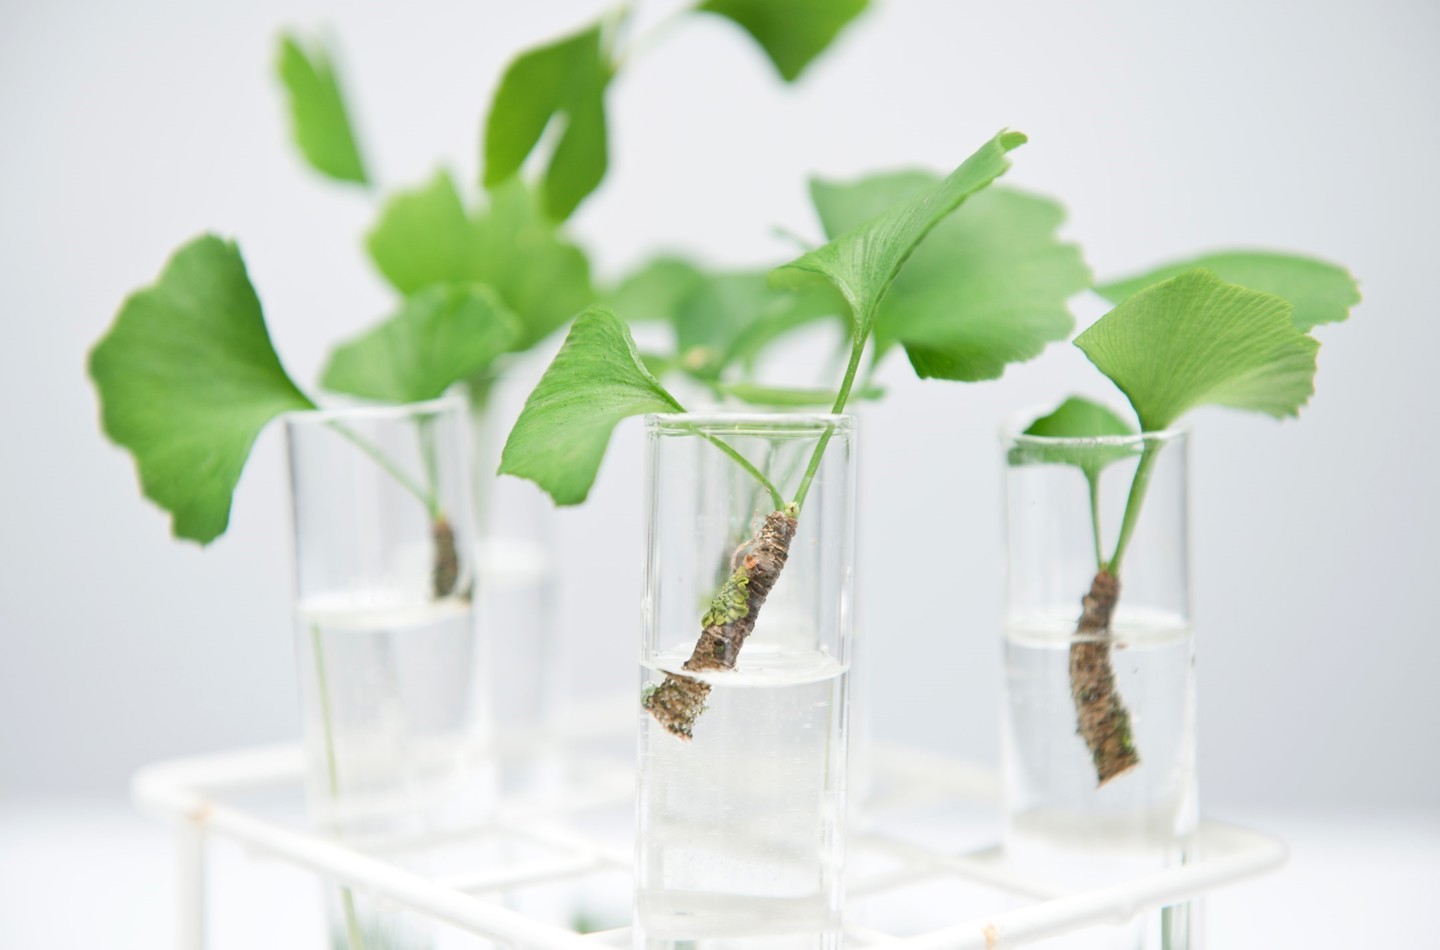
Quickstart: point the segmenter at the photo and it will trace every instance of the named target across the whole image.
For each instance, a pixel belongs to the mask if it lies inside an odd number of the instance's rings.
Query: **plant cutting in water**
[[[478,414],[511,355],[534,348],[595,298],[587,256],[559,226],[602,183],[607,167],[606,89],[640,44],[624,42],[625,7],[583,30],[523,52],[510,63],[500,81],[483,133],[484,208],[467,207],[450,175],[442,171],[420,189],[397,192],[383,206],[365,244],[372,262],[401,298],[390,318],[334,350],[320,380],[328,391],[386,403],[412,403],[434,398],[463,382]],[[316,408],[285,371],[273,347],[257,295],[236,243],[205,234],[178,248],[155,284],[130,296],[89,358],[89,372],[98,390],[105,433],[134,456],[144,494],[170,513],[174,536],[207,544],[227,530],[233,494],[256,437],[280,413]],[[373,183],[331,56],[325,46],[286,35],[280,41],[278,71],[287,94],[296,145],[311,168],[332,180],[369,190]],[[755,39],[787,83],[794,80],[867,5],[866,0],[708,0],[671,18],[728,19]],[[435,599],[470,593],[450,519],[436,501],[434,453],[425,419],[416,421],[423,475],[417,478],[340,421],[330,424],[424,505],[434,546],[430,582]],[[316,651],[331,797],[339,794],[319,643]],[[348,944],[354,950],[365,946],[349,890],[342,888]],[[523,181],[522,166],[532,154],[544,166],[533,185]]]
[[[1312,395],[1319,343],[1308,334],[1317,324],[1345,320],[1359,296],[1354,279],[1341,268],[1312,259],[1272,253],[1226,252],[1163,267],[1149,273],[1096,288],[1117,306],[1076,338],[1075,344],[1129,400],[1141,434],[1164,433],[1195,407],[1214,404],[1280,417],[1295,416]],[[1088,483],[1096,566],[1070,648],[1070,681],[1079,734],[1092,756],[1098,786],[1136,769],[1140,762],[1128,710],[1117,689],[1112,661],[1111,623],[1121,596],[1122,569],[1162,443],[1156,439],[1136,443],[1135,426],[1103,405],[1074,397],[1024,430],[1026,435],[1078,441],[1052,444],[1036,443],[1012,450],[1010,464],[1055,463],[1077,466]],[[1139,453],[1114,547],[1105,555],[1100,522],[1099,482],[1106,465]]]
[[[1073,248],[1056,243],[1052,233],[1061,216],[1050,203],[1006,193],[968,217],[969,204],[1010,166],[1006,154],[1026,140],[1019,132],[1001,132],[943,180],[917,175],[880,176],[852,186],[817,186],[812,190],[831,241],[772,272],[774,284],[810,292],[818,280],[826,280],[848,313],[848,358],[837,388],[828,393],[831,414],[841,413],[851,398],[867,348],[877,354],[899,343],[920,376],[961,380],[997,377],[1007,362],[1034,357],[1047,342],[1068,335],[1071,322],[1064,300],[1088,284],[1089,276]],[[652,375],[621,318],[598,306],[582,314],[526,404],[505,445],[500,471],[534,480],[561,505],[583,502],[593,483],[614,426],[624,418],[647,413],[684,413],[681,403]],[[699,433],[751,476],[769,500],[768,512],[760,512],[751,537],[727,557],[731,571],[700,618],[700,636],[683,670],[693,674],[732,670],[768,596],[783,571],[811,485],[834,429],[823,431],[793,489],[788,490],[718,435]],[[710,690],[709,683],[684,673],[667,673],[664,681],[644,694],[644,707],[672,734],[688,740]],[[758,320],[753,314],[748,323],[720,329],[739,338]],[[1022,268],[1032,281],[1014,279]],[[977,271],[992,279],[978,282]]]
[[[509,64],[499,82],[485,125],[482,152],[485,208],[468,208],[449,173],[442,171],[421,188],[396,192],[384,203],[365,244],[372,262],[401,298],[392,316],[334,349],[320,379],[325,390],[387,404],[433,399],[457,383],[465,383],[473,405],[482,409],[496,378],[506,373],[509,356],[533,349],[596,298],[586,254],[560,231],[560,224],[603,182],[608,163],[606,96],[613,78],[651,41],[684,19],[728,20],[752,37],[787,83],[795,80],[866,7],[866,0],[786,0],[763,4],[747,0],[708,0],[676,14],[649,34],[627,42],[628,8],[622,7],[578,32],[524,51]],[[171,513],[174,536],[207,544],[226,531],[233,491],[258,433],[280,413],[315,407],[281,368],[239,250],[234,243],[205,234],[178,248],[158,282],[128,299],[90,358],[90,372],[98,390],[106,434],[134,455],[144,494]],[[286,92],[295,143],[311,168],[332,180],[369,191],[374,183],[329,49],[287,33],[280,38],[277,70]],[[525,182],[522,167],[530,157],[543,166],[532,185]],[[446,523],[435,511],[436,539],[443,551]],[[392,470],[380,453],[361,448]]]

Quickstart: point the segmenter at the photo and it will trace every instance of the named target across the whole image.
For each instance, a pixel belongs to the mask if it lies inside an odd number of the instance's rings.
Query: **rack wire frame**
[[[493,821],[482,828],[456,829],[454,837],[497,831],[541,845],[558,856],[479,868],[462,875],[429,878],[381,856],[316,833],[284,826],[228,801],[249,792],[301,788],[304,762],[298,745],[264,747],[163,761],[142,768],[132,779],[132,798],[141,811],[175,828],[179,866],[180,950],[205,950],[206,854],[209,841],[217,837],[470,933],[522,950],[588,950],[628,943],[628,928],[586,934],[511,910],[493,898],[508,889],[561,881],[583,881],[588,874],[631,870],[631,852],[556,821],[589,809],[622,806],[633,798],[633,771],[620,761],[547,799],[500,799]],[[1197,829],[1191,861],[1115,884],[1079,891],[1056,886],[1007,864],[998,846],[958,854],[863,827],[849,834],[849,850],[884,856],[888,869],[846,881],[851,900],[933,880],[962,880],[1027,901],[917,935],[897,936],[851,922],[845,925],[845,946],[881,950],[998,950],[1105,924],[1122,924],[1143,912],[1184,902],[1280,867],[1288,857],[1284,844],[1271,836],[1208,820]],[[1000,784],[992,771],[911,748],[877,747],[869,755],[876,788],[894,790],[867,802],[867,812],[949,802],[995,804]],[[587,736],[574,734],[510,736],[510,754],[528,754],[548,746],[551,752],[586,741]],[[441,843],[434,840],[391,843],[386,854]]]

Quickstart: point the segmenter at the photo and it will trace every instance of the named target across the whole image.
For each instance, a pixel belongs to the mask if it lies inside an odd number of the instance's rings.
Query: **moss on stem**
[[[701,635],[683,669],[693,672],[733,670],[745,640],[753,630],[759,613],[785,565],[797,526],[796,513],[788,507],[768,514],[703,618]],[[693,738],[693,726],[703,711],[711,686],[698,678],[667,672],[664,681],[644,695],[642,704],[667,731],[684,740]]]

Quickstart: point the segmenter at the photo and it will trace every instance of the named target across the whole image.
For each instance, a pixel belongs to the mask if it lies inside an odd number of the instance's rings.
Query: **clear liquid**
[[[824,653],[779,651],[756,643],[743,650],[736,670],[698,675],[713,686],[690,742],[678,740],[641,711],[635,947],[655,950],[686,945],[687,950],[791,950],[838,947],[844,801],[846,667]],[[641,673],[647,683],[660,683],[666,671],[680,672],[687,655],[663,655]]]
[[[470,603],[459,599],[420,603],[369,602],[359,597],[320,597],[302,602],[299,614],[302,690],[305,708],[307,773],[312,816],[318,828],[364,850],[391,840],[473,820],[487,812],[493,797],[491,776],[473,761],[476,719],[472,686],[476,682],[474,626]],[[399,912],[363,894],[326,887],[332,947],[353,950],[419,950],[434,944],[433,928],[416,915]]]
[[[1066,614],[1011,623],[1005,632],[1006,690],[1002,748],[1006,785],[1006,847],[1009,860],[1039,877],[1063,886],[1092,887],[1121,881],[1184,862],[1198,818],[1195,771],[1193,640],[1189,626],[1175,616],[1134,611],[1116,620],[1111,658],[1119,694],[1129,712],[1140,766],[1098,788],[1091,754],[1078,733],[1069,675],[1069,649],[1074,640],[1076,616]],[[1161,923],[1173,928],[1166,948],[1188,946],[1175,929],[1183,908],[1143,916],[1132,923],[1066,939],[1065,947],[1159,948]]]

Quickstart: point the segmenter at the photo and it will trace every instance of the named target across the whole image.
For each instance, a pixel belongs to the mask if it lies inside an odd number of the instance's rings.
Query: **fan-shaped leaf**
[[[1020,440],[1010,451],[1009,461],[1011,465],[1034,464],[1066,464],[1078,466],[1092,483],[1104,467],[1110,463],[1139,453],[1142,446],[1138,441],[1119,438],[1136,434],[1134,427],[1107,406],[1079,397],[1069,397],[1052,413],[1036,419],[1022,434],[1038,438],[1032,441]]]
[[[681,258],[670,256],[659,256],[645,263],[622,279],[620,283],[603,295],[602,304],[617,313],[625,313],[631,322],[658,321],[673,322],[680,305],[704,280],[705,275],[697,266]]]
[[[329,390],[381,401],[404,403],[435,399],[457,382],[485,369],[494,359],[509,350],[521,331],[518,322],[486,286],[453,284],[429,287],[406,299],[399,312],[358,337],[335,348],[322,375],[322,385]]]
[[[803,281],[807,272],[823,276],[835,286],[850,306],[856,325],[856,332],[865,337],[871,331],[878,306],[899,271],[926,235],[961,203],[990,184],[1010,167],[1005,153],[1025,142],[1025,136],[1017,132],[1001,132],[941,181],[832,239],[829,243],[777,269],[773,279],[789,286]]]
[[[413,190],[397,192],[388,199],[375,226],[367,237],[367,247],[376,266],[397,291],[407,295],[438,283],[474,281],[476,266],[472,226],[461,198],[449,173],[440,170],[425,185]]]
[[[285,34],[280,37],[277,71],[287,93],[293,136],[304,157],[314,169],[336,180],[366,184],[368,179],[330,54],[322,43],[314,42],[307,51],[297,36]]]
[[[627,417],[655,412],[679,412],[683,409],[644,366],[627,326],[609,310],[593,306],[576,318],[561,349],[531,393],[505,444],[499,472],[533,480],[560,505],[582,503],[592,487],[614,426]]]
[[[551,121],[564,123],[543,177],[544,210],[554,220],[563,220],[599,185],[607,169],[607,137],[604,91],[613,73],[605,55],[602,23],[524,53],[511,62],[501,80],[487,120],[484,145],[485,185],[493,188],[515,176]]]
[[[1275,252],[1251,251],[1228,251],[1214,253],[1162,266],[1147,273],[1097,286],[1095,291],[1113,303],[1121,303],[1138,291],[1197,267],[1211,270],[1224,281],[1283,297],[1293,305],[1292,318],[1297,328],[1306,332],[1316,325],[1346,320],[1350,309],[1361,300],[1355,278],[1342,267],[1309,257]]]
[[[897,342],[903,343],[918,375],[965,381],[999,378],[1007,364],[1032,359],[1049,343],[1066,338],[1074,328],[1066,300],[1090,285],[1091,276],[1076,246],[1060,242],[1055,235],[1064,218],[1063,207],[1049,199],[995,186],[973,196],[926,235],[881,303],[875,326],[876,346],[882,351]],[[921,171],[871,176],[849,185],[812,181],[812,196],[828,234],[833,235],[936,183],[936,176]]]
[[[705,0],[696,9],[726,17],[745,29],[763,49],[785,81],[794,81],[814,59],[827,48],[842,28],[866,8],[868,0]]]
[[[90,353],[89,372],[99,392],[104,432],[134,456],[145,495],[171,513],[174,535],[207,544],[226,530],[233,493],[258,432],[279,413],[314,407],[287,376],[271,344],[260,305],[236,245],[208,234],[186,244],[171,258],[156,283],[131,295],[123,304],[111,328]]]
[[[1188,411],[1201,405],[1212,404],[1261,412],[1277,417],[1296,415],[1312,394],[1318,343],[1295,327],[1290,303],[1279,297],[1225,282],[1208,270],[1195,269],[1135,293],[1080,335],[1074,343],[1127,395],[1145,432],[1165,430]]]
[[[592,300],[587,257],[578,248],[562,239],[537,210],[533,197],[517,179],[489,192],[489,208],[472,216],[468,214],[449,174],[441,171],[424,187],[392,196],[366,242],[377,268],[404,295],[439,283],[487,284],[521,323],[512,349],[524,351],[551,333]]]
[[[764,271],[735,271],[711,272],[680,258],[661,257],[641,267],[610,295],[609,301],[617,311],[640,315],[643,320],[664,320],[674,327],[676,340],[676,366],[702,379],[715,381],[730,367],[739,363],[751,364],[772,340],[817,320],[845,316],[849,309],[832,288],[823,284],[791,290],[771,286]]]

